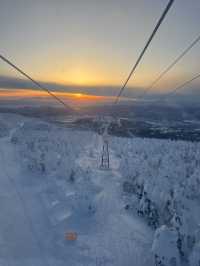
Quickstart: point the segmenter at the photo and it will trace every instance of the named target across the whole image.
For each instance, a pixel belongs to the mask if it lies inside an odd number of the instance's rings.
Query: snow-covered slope
[[[176,142],[156,140],[116,138],[110,139],[111,170],[107,171],[99,170],[99,164],[102,145],[100,136],[92,132],[80,131],[60,127],[37,120],[11,115],[0,115],[0,124],[4,125],[0,140],[0,194],[1,198],[0,229],[0,265],[19,266],[81,266],[123,266],[184,265],[197,266],[199,262],[199,247],[200,243],[199,228],[200,211],[199,204],[200,200],[199,193],[199,145],[185,142]],[[69,241],[65,239],[66,232],[77,232],[77,241]]]
[[[126,201],[129,208],[130,208],[145,220],[149,226],[156,230],[154,242],[152,248],[156,261],[162,265],[188,265],[195,266],[200,264],[199,256],[194,256],[199,248],[200,224],[200,161],[200,144],[180,141],[152,140],[135,138],[136,139],[121,139],[120,142],[117,138],[113,139],[111,147],[115,147],[116,156],[121,157],[120,171],[123,175],[124,180],[123,187],[126,197]]]

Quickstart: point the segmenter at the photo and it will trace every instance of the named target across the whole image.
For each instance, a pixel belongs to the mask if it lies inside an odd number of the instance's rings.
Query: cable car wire
[[[141,95],[136,98],[139,99],[140,99],[144,97],[149,91],[150,90],[160,81],[163,77],[164,76],[181,60],[196,44],[200,41],[200,35],[199,35],[179,56],[167,67],[166,68],[151,84],[151,85],[146,88],[142,93]]]
[[[27,74],[22,70],[14,64],[9,60],[0,54],[0,59],[1,59],[6,63],[12,67],[28,79],[38,87],[43,90],[47,92],[48,94],[54,98],[66,108],[69,108],[69,106],[63,101],[53,93],[47,88],[40,83],[35,80],[29,75]]]
[[[174,89],[169,92],[169,93],[163,95],[158,99],[162,98],[160,99],[164,98],[165,100],[165,98],[170,96],[174,94],[178,91],[185,87],[185,86],[189,84],[195,80],[200,78],[200,73],[199,73],[192,78],[186,81]]]
[[[159,28],[167,14],[171,7],[174,1],[175,0],[170,0],[167,5],[164,11],[158,21],[153,31],[144,47],[137,60],[130,73],[125,81],[118,94],[114,103],[117,104],[119,100],[119,99],[123,92],[132,75],[133,75],[143,56],[146,51],[152,40]]]

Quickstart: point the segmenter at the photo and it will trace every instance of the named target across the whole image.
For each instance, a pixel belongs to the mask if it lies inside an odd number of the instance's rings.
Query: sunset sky
[[[110,86],[121,86],[131,69],[145,43],[168,1],[164,0],[36,0],[0,0],[0,53],[10,59],[38,81],[66,85],[66,92],[72,92],[70,86],[81,86],[81,93],[84,93],[84,87],[91,88],[91,94],[102,95],[101,86],[109,88],[103,90],[103,95],[110,95]],[[134,76],[130,81],[128,85],[132,90],[145,88],[158,76],[160,72],[200,34],[199,26],[200,0],[175,0],[175,2],[144,57]],[[156,89],[166,91],[176,86],[200,72],[200,42],[186,56],[162,81],[157,84]],[[0,77],[15,78],[24,78],[0,60]],[[200,82],[196,81],[191,86],[198,87]],[[2,86],[0,78],[0,88]]]

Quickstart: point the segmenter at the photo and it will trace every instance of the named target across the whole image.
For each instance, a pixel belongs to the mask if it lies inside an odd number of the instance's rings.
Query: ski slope
[[[14,116],[10,124],[8,117],[1,116],[1,120],[8,121],[8,134],[0,139],[0,162],[1,166],[0,179],[1,212],[0,217],[0,266],[43,266],[47,265],[56,266],[90,266],[119,265],[132,266],[152,265],[151,247],[153,239],[153,230],[146,225],[145,221],[134,214],[125,210],[122,189],[123,173],[120,172],[120,159],[116,157],[114,148],[111,152],[111,169],[107,171],[99,170],[99,163],[102,144],[99,136],[90,132],[81,132],[57,127],[35,120]],[[70,242],[65,239],[65,233],[75,231],[78,236],[77,240]]]

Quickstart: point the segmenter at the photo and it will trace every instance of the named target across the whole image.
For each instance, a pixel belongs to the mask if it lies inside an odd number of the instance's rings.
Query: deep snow
[[[176,142],[161,140],[114,138],[109,139],[111,168],[108,172],[99,169],[102,145],[101,137],[95,133],[70,129],[43,122],[39,120],[4,114],[0,116],[0,124],[4,125],[0,140],[0,210],[0,265],[5,266],[81,266],[132,266],[163,265],[183,265],[198,266],[200,241],[199,226],[200,221],[199,172],[200,163],[199,158],[199,144],[184,142]],[[65,234],[72,231],[77,232],[78,238],[73,243],[65,239]]]

